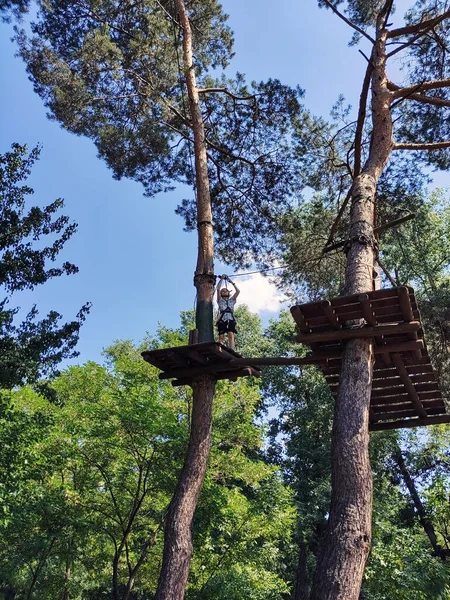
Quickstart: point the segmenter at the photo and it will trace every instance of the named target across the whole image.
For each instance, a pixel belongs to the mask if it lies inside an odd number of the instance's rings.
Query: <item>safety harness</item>
[[[232,308],[230,308],[228,303],[228,299],[224,301],[226,302],[226,308],[222,311],[221,311],[217,322],[223,321],[223,316],[227,313],[231,314],[231,315],[234,319],[234,316]]]

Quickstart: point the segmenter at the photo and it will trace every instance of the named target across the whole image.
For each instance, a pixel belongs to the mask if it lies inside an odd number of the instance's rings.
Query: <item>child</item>
[[[227,332],[229,347],[233,350],[235,350],[235,342],[236,322],[234,316],[234,309],[236,301],[240,291],[234,283],[226,275],[222,275],[217,286],[217,301],[219,309],[219,318],[216,324],[218,329],[219,337],[219,343],[223,343],[225,334]],[[234,288],[234,293],[232,297],[230,292],[226,287],[222,287],[227,280]]]

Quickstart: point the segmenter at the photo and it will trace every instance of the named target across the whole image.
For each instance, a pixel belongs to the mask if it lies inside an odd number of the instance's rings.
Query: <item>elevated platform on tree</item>
[[[370,409],[370,430],[391,429],[450,422],[450,416],[447,412],[425,345],[422,327],[413,289],[408,286],[374,291],[367,293],[300,305],[292,307],[291,312],[300,332],[296,341],[309,345],[313,352],[308,360],[317,362],[324,374],[333,394],[337,396],[341,358],[345,342],[350,339],[366,337],[374,340],[375,361]]]
[[[246,365],[241,355],[222,344],[214,342],[209,342],[184,346],[174,347],[142,352],[143,359],[163,371],[159,376],[160,379],[174,379],[172,386],[191,385],[194,377],[205,374],[212,374],[217,380],[228,379],[236,381],[239,377],[250,376],[260,377],[260,370],[255,366]],[[239,360],[237,364],[232,361]]]

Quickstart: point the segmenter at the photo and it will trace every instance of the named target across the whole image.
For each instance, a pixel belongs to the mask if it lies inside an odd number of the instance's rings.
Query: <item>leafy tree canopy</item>
[[[76,356],[74,349],[77,342],[80,327],[89,309],[86,304],[77,315],[78,319],[61,325],[61,315],[52,310],[45,319],[37,320],[38,310],[34,305],[23,321],[19,324],[16,318],[19,308],[9,308],[10,298],[15,292],[41,285],[51,278],[67,274],[74,274],[79,270],[71,263],[65,262],[60,266],[52,266],[67,240],[72,236],[76,229],[76,224],[71,222],[67,216],[57,216],[58,210],[64,206],[60,198],[42,209],[36,206],[27,209],[27,198],[34,192],[25,182],[39,154],[39,148],[34,148],[29,154],[25,146],[13,143],[12,150],[0,156],[0,222],[1,226],[0,247],[0,284],[3,290],[4,298],[0,304],[0,388],[9,388],[28,382],[35,382],[40,376],[53,374],[61,359]],[[48,246],[37,247],[37,242],[46,239],[52,240]]]

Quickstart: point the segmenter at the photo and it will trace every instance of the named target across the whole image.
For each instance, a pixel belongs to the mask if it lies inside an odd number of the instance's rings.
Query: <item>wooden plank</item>
[[[397,377],[391,377],[384,379],[374,380],[372,387],[373,389],[377,389],[385,387],[395,387],[403,384],[401,377],[398,374]],[[437,383],[434,374],[429,374],[409,376],[413,385],[425,383]]]
[[[374,291],[372,289],[362,293],[367,293],[372,302],[375,299],[380,300],[388,298],[397,298],[397,288],[388,288]],[[359,294],[349,296],[336,298],[331,300],[332,304],[335,308],[339,306],[344,306],[350,304],[359,304],[358,297]]]
[[[393,389],[399,386],[403,386],[403,383],[400,377],[396,373],[396,377],[392,377],[385,379],[373,380],[372,386],[372,390],[383,388],[389,388]]]
[[[231,379],[236,380],[237,378],[242,377],[250,376],[259,377],[261,376],[260,372],[250,367],[247,368],[234,371],[231,371],[218,374],[216,380]]]
[[[450,423],[450,414],[444,414],[446,415],[434,416],[425,418],[405,419],[383,423],[378,423],[370,424],[369,429],[372,431],[388,430],[421,426],[426,426],[438,424],[446,424]]]
[[[409,289],[404,286],[398,288],[399,303],[403,318],[404,322],[411,322],[414,318],[414,314],[411,305]],[[409,334],[409,339],[417,339],[417,333],[413,333]],[[419,352],[415,353],[416,358],[420,358]]]
[[[376,356],[386,352],[398,352],[402,353],[424,348],[424,344],[423,340],[418,340],[416,341],[410,341],[394,345],[387,344],[382,347],[374,347],[374,352]],[[331,372],[339,372],[341,360],[341,352],[330,352],[327,357],[327,353],[314,352],[310,357],[314,358],[321,355],[328,358],[328,370]],[[377,357],[375,363],[374,368],[386,368],[380,357]],[[422,358],[420,362],[425,364],[429,362],[429,357],[422,354]],[[418,361],[415,361],[410,364],[416,365]]]
[[[405,402],[410,402],[408,394],[404,392],[405,393],[392,396],[381,397],[377,398],[372,396],[371,399],[371,405],[376,406],[387,404],[393,404]],[[433,391],[431,392],[423,392],[418,394],[422,402],[433,401],[435,400],[444,403],[440,391]]]
[[[230,370],[230,365],[225,361],[223,362],[210,364],[202,366],[183,368],[171,369],[163,372],[159,374],[159,379],[163,380],[167,379],[176,378],[184,379],[185,378],[191,378],[198,375],[215,373]]]
[[[194,329],[189,331],[189,339],[188,343],[189,345],[193,345],[198,344],[199,334],[199,333],[198,329]]]
[[[309,325],[307,322],[302,311],[303,307],[297,306],[290,307],[291,313],[301,332],[304,333],[311,331]]]
[[[399,395],[403,393],[407,393],[407,389],[404,385],[404,387],[388,388],[384,388],[372,390],[372,398],[380,398],[385,397]],[[437,383],[424,383],[418,384],[415,388],[417,393],[419,397],[421,392],[440,392],[439,387]]]
[[[398,295],[399,303],[401,311],[404,321],[409,322],[414,319],[412,307],[411,306],[409,289],[404,286],[398,287]]]
[[[378,414],[385,412],[387,413],[405,410],[413,410],[416,412],[412,404],[408,398],[402,402],[396,402],[392,404],[378,405],[371,405],[375,413]],[[445,412],[445,405],[441,399],[437,399],[424,402],[423,405],[428,415],[428,411],[432,409],[438,409],[440,413]]]
[[[406,410],[393,412],[389,412],[382,414],[377,414],[377,418],[379,422],[380,422],[392,419],[400,419],[408,417],[413,417],[417,416],[417,412],[414,408],[409,410]],[[441,408],[437,409],[433,408],[429,410],[428,415],[424,412],[425,416],[420,418],[425,418],[428,416],[435,416],[443,413]]]
[[[246,369],[239,369],[221,373],[217,375],[216,379],[230,379],[235,381],[240,377],[252,376],[259,377],[259,373],[255,371],[250,368]],[[185,385],[192,385],[193,381],[193,377],[189,377],[183,378],[176,379],[172,381],[172,386],[177,387]]]
[[[197,350],[196,349],[192,347],[185,351],[189,358],[190,358],[195,362],[197,362],[201,364],[206,364],[209,362],[207,357],[206,357]]]
[[[393,397],[408,393],[405,387],[392,388],[388,388],[376,390],[372,390],[371,395],[371,399],[376,399],[388,397],[392,398]]]
[[[177,352],[173,350],[168,350],[167,355],[167,357],[170,361],[171,362],[177,366],[184,367],[190,367],[190,361]]]
[[[360,303],[363,315],[364,318],[369,325],[375,327],[377,324],[377,320],[373,311],[369,298],[368,294],[362,294],[358,296]]]
[[[348,329],[315,333],[301,334],[297,336],[298,343],[310,343],[337,340],[344,340],[348,339],[373,337],[376,335],[389,335],[393,333],[401,333],[415,331],[421,328],[421,323],[417,321],[409,323],[402,323],[390,325],[381,325],[374,327],[369,327],[365,326],[360,328]]]
[[[385,352],[397,352],[399,353],[412,351],[423,348],[424,344],[423,340],[419,340],[415,341],[412,341],[395,344],[386,343],[383,347],[374,347],[374,354],[381,354]]]
[[[323,358],[315,358],[312,356],[307,357],[270,357],[252,358],[248,359],[244,358],[237,358],[229,361],[228,365],[235,366],[258,366],[271,365],[275,366],[286,365],[299,366],[323,363],[327,360]]]
[[[393,364],[396,366],[397,370],[402,381],[419,416],[422,417],[426,417],[426,413],[424,409],[418,394],[409,376],[401,357],[398,353],[394,353],[391,355]]]
[[[322,309],[327,319],[333,328],[337,330],[341,327],[335,311],[331,305],[331,302],[328,300],[324,300],[321,304]]]
[[[208,350],[210,352],[221,359],[225,361],[233,360],[235,358],[240,358],[241,356],[229,348],[221,344],[211,344]]]

